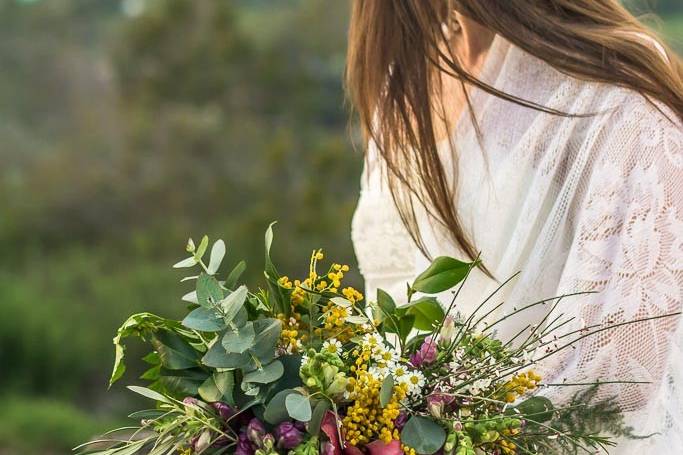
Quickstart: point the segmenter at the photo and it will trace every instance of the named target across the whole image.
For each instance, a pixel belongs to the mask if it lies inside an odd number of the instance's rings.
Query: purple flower
[[[298,429],[294,423],[286,421],[279,424],[275,429],[275,435],[278,447],[284,449],[289,450],[294,448],[303,442],[303,435],[302,431]]]
[[[223,420],[228,420],[235,415],[236,411],[233,408],[226,404],[221,402],[215,402],[210,404],[217,412]]]
[[[411,364],[415,367],[420,367],[424,365],[433,363],[437,357],[437,348],[436,343],[431,337],[427,337],[424,341],[419,350],[412,355],[411,354],[410,360]]]
[[[258,446],[263,442],[263,438],[266,434],[266,430],[264,425],[259,419],[254,417],[249,422],[246,429],[246,433],[249,440],[254,444]]]
[[[235,455],[254,455],[255,448],[249,440],[245,431],[241,431],[238,437],[237,446],[235,450]]]
[[[404,411],[400,411],[398,417],[394,420],[394,424],[395,428],[401,431],[407,422],[409,415]]]

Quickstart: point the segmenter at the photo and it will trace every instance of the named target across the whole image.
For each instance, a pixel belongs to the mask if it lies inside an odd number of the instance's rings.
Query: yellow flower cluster
[[[280,339],[280,346],[289,353],[297,353],[302,346],[302,343],[307,340],[307,334],[301,332],[301,314],[293,311],[288,319],[284,314],[278,314],[277,317],[282,323],[282,329]]]
[[[305,340],[305,334],[309,329],[309,321],[302,323],[300,313],[308,312],[306,304],[307,289],[314,290],[321,293],[339,294],[344,274],[350,270],[348,265],[333,263],[326,273],[319,275],[317,271],[317,262],[325,258],[322,250],[318,249],[311,252],[308,277],[303,280],[291,280],[286,276],[279,278],[278,283],[282,288],[290,290],[290,297],[291,313],[295,321],[287,318],[283,315],[276,316],[283,322],[281,345],[290,352],[296,352]],[[342,342],[346,342],[358,333],[360,327],[346,322],[346,318],[353,313],[352,309],[329,302],[322,308],[323,314],[320,326],[315,328],[314,333],[322,339],[335,338]],[[363,299],[363,294],[351,287],[347,287],[341,290],[341,294],[353,305]]]
[[[342,293],[346,299],[350,301],[353,304],[362,300],[364,298],[363,297],[362,293],[351,287],[347,287],[342,290]]]
[[[517,453],[516,449],[517,447],[515,443],[501,438],[498,442],[500,449],[502,454],[507,455],[513,455]],[[518,428],[511,428],[503,430],[502,434],[506,436],[515,436],[522,431]]]
[[[417,455],[415,449],[404,444],[401,444],[401,448],[404,454],[407,455]]]
[[[347,409],[347,414],[342,421],[342,428],[347,442],[354,446],[365,444],[377,438],[386,443],[399,439],[399,433],[393,424],[400,412],[400,402],[407,396],[407,385],[401,384],[395,386],[390,401],[383,409],[380,404],[380,397],[381,381],[367,371],[371,356],[369,348],[360,352],[354,351],[357,357],[350,370],[356,375],[349,378],[347,389],[349,397],[354,403]]]
[[[525,373],[521,373],[515,376],[503,386],[504,398],[506,402],[513,403],[518,397],[523,395],[528,391],[536,389],[542,378],[533,371],[530,371]]]

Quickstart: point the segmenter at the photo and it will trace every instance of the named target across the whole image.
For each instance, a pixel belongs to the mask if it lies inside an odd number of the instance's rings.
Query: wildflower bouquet
[[[323,251],[312,251],[308,276],[299,281],[280,275],[269,257],[273,234],[271,224],[265,235],[265,288],[252,291],[237,282],[246,265],[241,261],[226,276],[218,273],[227,248],[222,240],[215,241],[206,261],[209,240],[205,236],[197,246],[191,239],[187,246],[188,257],[173,267],[199,270],[185,279],[196,286],[182,299],[191,303],[190,311],[181,322],[146,313],[133,315],[122,325],[114,339],[116,354],[111,384],[124,374],[125,337],[140,337],[154,349],[143,359],[152,366],[142,377],[149,387],[129,386],[130,390],[153,400],[154,407],[131,415],[140,425],[120,429],[76,449],[84,453],[106,455],[161,454],[310,455],[442,454],[446,455],[570,453],[607,447],[613,443],[603,431],[627,435],[617,408],[609,402],[591,403],[592,387],[581,391],[572,403],[559,406],[534,392],[543,381],[532,369],[531,354],[553,330],[552,324],[542,324],[514,346],[494,339],[491,329],[499,320],[480,330],[481,323],[488,314],[461,317],[452,315],[455,297],[446,310],[434,295],[461,285],[475,264],[439,256],[408,288],[408,305],[397,306],[391,296],[381,290],[369,304],[358,290],[342,285],[349,266],[333,263],[322,272]]]

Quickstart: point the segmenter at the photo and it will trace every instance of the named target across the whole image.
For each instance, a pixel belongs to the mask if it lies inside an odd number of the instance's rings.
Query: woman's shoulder
[[[591,122],[597,125],[593,138],[597,155],[613,163],[631,166],[649,167],[653,165],[673,168],[678,170],[678,175],[683,177],[683,121],[673,110],[663,103],[630,89],[614,86],[602,85],[595,94],[602,110]]]

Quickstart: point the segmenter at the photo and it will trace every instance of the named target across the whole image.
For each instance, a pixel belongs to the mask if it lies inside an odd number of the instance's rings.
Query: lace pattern
[[[548,297],[585,290],[597,293],[564,299],[555,311],[570,322],[562,329],[568,331],[679,312],[683,305],[683,127],[668,111],[625,89],[575,80],[557,71],[497,37],[484,71],[485,80],[503,91],[568,112],[598,114],[588,117],[559,117],[532,111],[475,91],[472,99],[484,138],[482,145],[475,140],[469,121],[460,121],[454,142],[460,155],[458,208],[488,266],[499,280],[523,271],[501,296],[506,302],[501,311]],[[661,433],[649,439],[625,442],[609,453],[683,453],[683,326],[679,317],[667,317],[618,328],[585,339],[575,347],[538,365],[549,382],[578,382],[599,380],[646,381],[650,384],[624,384],[601,387],[601,396],[616,396],[638,434]],[[353,225],[353,240],[370,299],[378,286],[401,296],[406,284],[427,264],[404,229],[382,180],[381,163],[371,152]],[[447,236],[425,215],[418,222],[431,255],[458,255],[456,247],[444,240]],[[462,292],[459,310],[466,312],[498,283],[477,273]],[[503,338],[548,315],[544,306],[504,325],[498,334]],[[546,390],[561,400],[569,389]]]

